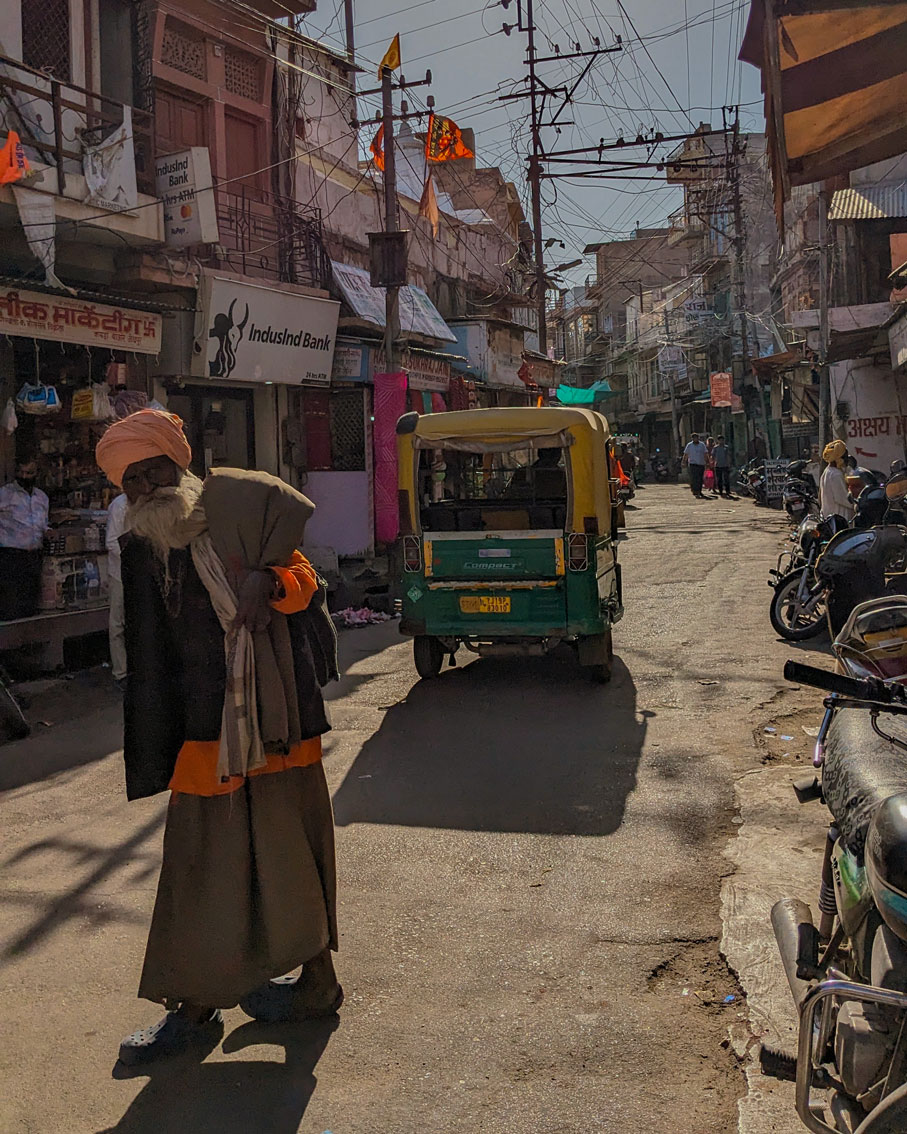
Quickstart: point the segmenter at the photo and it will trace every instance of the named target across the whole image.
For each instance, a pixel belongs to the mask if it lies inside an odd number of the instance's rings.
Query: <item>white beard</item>
[[[151,494],[141,497],[127,509],[129,527],[134,534],[149,541],[158,557],[166,564],[171,550],[185,547],[206,529],[207,524],[200,500],[204,482],[187,470],[177,486],[156,488]]]

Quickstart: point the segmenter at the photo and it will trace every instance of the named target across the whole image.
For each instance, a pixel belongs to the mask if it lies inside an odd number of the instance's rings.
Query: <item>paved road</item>
[[[18,1134],[120,1132],[410,1134],[430,1132],[723,1134],[737,1129],[737,1102],[747,1087],[727,1027],[746,1018],[739,987],[718,953],[720,880],[731,868],[722,853],[734,829],[734,779],[759,763],[752,729],[779,688],[784,650],[768,629],[766,575],[783,527],[777,514],[756,511],[750,502],[697,502],[679,485],[641,489],[621,548],[628,613],[616,631],[616,678],[604,689],[587,683],[568,659],[474,662],[417,684],[408,648],[392,625],[345,633],[346,676],[332,694],[335,725],[325,756],[338,822],[342,944],[338,964],[348,997],[337,1028],[266,1029],[231,1011],[224,1044],[200,1065],[179,1065],[126,1081],[110,1077],[119,1037],[159,1012],[133,998],[156,881],[165,799],[124,803],[116,706],[112,700],[86,701],[87,714],[0,752],[0,786],[8,787],[0,832],[0,1131]]]

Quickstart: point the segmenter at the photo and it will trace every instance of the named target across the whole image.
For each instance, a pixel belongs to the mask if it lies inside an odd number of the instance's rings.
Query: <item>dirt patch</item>
[[[785,764],[810,768],[817,733],[823,714],[821,694],[808,690],[792,690],[792,696],[799,702],[784,712],[759,714],[757,718],[759,722],[752,730],[761,765]]]
[[[673,1034],[680,1051],[664,1053],[677,1070],[682,1066],[687,1098],[693,1107],[683,1128],[691,1134],[718,1134],[737,1130],[737,1105],[746,1088],[742,1067],[729,1038],[729,1030],[746,1022],[746,1006],[743,991],[719,952],[719,942],[716,938],[703,941],[673,943],[664,959],[651,969],[646,982],[649,995],[658,999],[663,1034]]]

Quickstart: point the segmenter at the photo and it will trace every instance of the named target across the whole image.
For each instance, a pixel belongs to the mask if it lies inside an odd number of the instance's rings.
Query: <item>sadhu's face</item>
[[[153,495],[156,489],[174,487],[179,484],[182,474],[178,466],[168,457],[162,455],[145,459],[128,466],[123,476],[122,486],[130,504],[134,504],[142,498]]]

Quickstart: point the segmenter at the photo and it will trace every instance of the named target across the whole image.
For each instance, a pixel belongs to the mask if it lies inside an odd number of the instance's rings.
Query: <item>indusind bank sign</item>
[[[206,273],[201,287],[201,302],[196,321],[192,373],[218,381],[269,382],[284,384],[330,384],[340,304],[334,300],[302,295]]]

